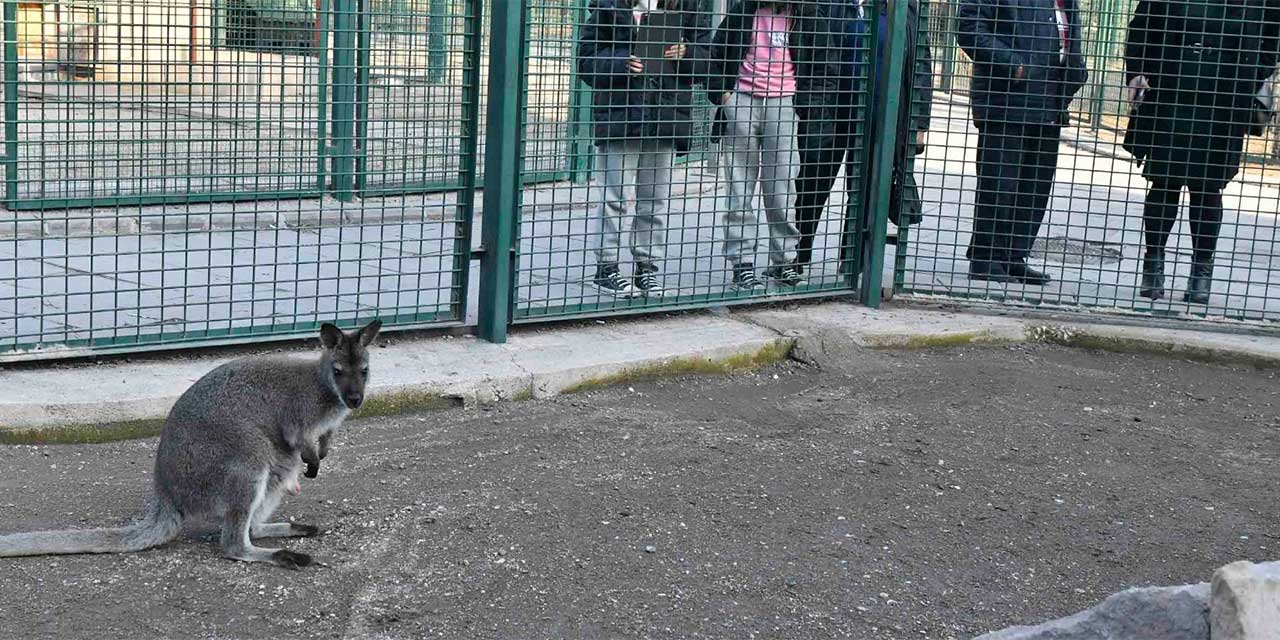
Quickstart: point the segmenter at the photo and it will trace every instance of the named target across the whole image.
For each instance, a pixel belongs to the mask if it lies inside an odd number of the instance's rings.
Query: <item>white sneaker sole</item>
[[[640,294],[634,289],[629,289],[621,291],[607,288],[594,283],[591,285],[598,291],[609,296],[622,299],[630,299],[638,296]]]

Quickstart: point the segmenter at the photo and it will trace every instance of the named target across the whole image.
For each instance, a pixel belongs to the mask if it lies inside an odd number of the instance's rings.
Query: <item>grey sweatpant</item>
[[[752,259],[756,250],[758,218],[754,202],[755,188],[759,184],[770,235],[769,252],[772,265],[790,264],[794,259],[799,232],[790,215],[795,198],[795,182],[799,169],[799,156],[797,140],[797,121],[791,98],[761,98],[735,91],[724,106],[726,126],[721,146],[728,185],[728,210],[724,216],[725,233],[724,255],[734,265]]]
[[[635,210],[631,226],[631,255],[638,262],[655,262],[665,256],[664,218],[668,212],[675,152],[672,143],[636,140],[608,142],[596,147],[597,181],[603,186],[603,198],[596,211],[598,226],[596,250],[598,262],[604,264],[619,263],[623,222],[627,209],[626,186],[635,185]]]

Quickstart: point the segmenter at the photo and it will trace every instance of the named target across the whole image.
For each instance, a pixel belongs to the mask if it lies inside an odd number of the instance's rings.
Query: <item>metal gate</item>
[[[0,212],[0,357],[26,359],[199,343],[240,342],[310,333],[321,321],[357,322],[380,316],[393,328],[465,323],[479,126],[481,0],[122,0],[34,5],[6,0],[4,7],[4,119],[7,212]]]
[[[329,192],[346,201],[358,192],[373,195],[406,194],[459,188],[473,158],[462,153],[467,137],[475,134],[474,115],[478,97],[479,13],[476,3],[459,0],[155,0],[5,4],[15,37],[5,42],[6,125],[6,207],[14,211],[185,202],[219,202],[307,197]]]

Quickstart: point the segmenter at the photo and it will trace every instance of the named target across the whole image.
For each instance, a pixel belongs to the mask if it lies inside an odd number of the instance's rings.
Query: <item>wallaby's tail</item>
[[[60,554],[101,553],[115,553],[139,551],[165,543],[177,537],[182,523],[182,517],[172,506],[154,497],[139,521],[125,527],[77,530],[46,531],[0,535],[0,557],[9,557]]]

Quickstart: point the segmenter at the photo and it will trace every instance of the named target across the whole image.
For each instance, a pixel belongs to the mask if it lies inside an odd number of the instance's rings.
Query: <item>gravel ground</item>
[[[1280,373],[1135,356],[1022,346],[903,352],[848,352],[828,356],[819,368],[791,363],[751,374],[655,381],[553,400],[350,422],[318,476],[284,506],[283,515],[328,529],[323,537],[283,542],[326,563],[300,572],[223,560],[200,532],[159,549],[137,554],[0,560],[0,636],[18,638],[966,638],[991,629],[1073,613],[1126,586],[1204,581],[1215,567],[1235,559],[1273,559],[1280,542],[1273,469],[1280,448]],[[131,517],[147,494],[154,440],[99,445],[0,448],[0,531],[114,524]]]

